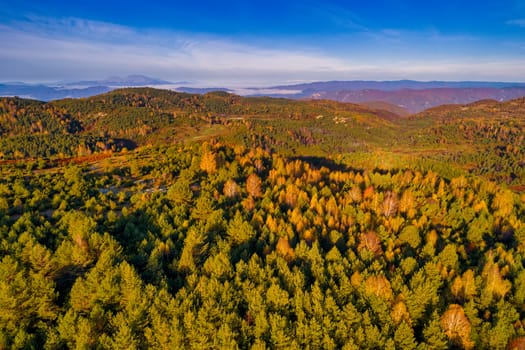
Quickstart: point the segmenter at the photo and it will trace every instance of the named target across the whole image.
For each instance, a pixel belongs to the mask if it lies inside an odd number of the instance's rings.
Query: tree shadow
[[[332,171],[342,171],[349,170],[349,167],[343,164],[338,163],[331,159],[323,157],[317,156],[296,156],[288,159],[292,160],[299,160],[309,164],[314,168],[318,169],[322,167],[327,168]]]

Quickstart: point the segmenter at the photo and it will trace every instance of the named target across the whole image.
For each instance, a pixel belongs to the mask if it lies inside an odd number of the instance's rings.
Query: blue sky
[[[99,79],[112,75],[144,74],[173,81],[189,81],[204,85],[267,85],[316,80],[389,80],[393,79],[525,81],[525,0],[475,1],[363,1],[275,0],[258,1],[118,1],[82,0],[72,1],[0,0],[0,81],[71,81],[83,79]]]

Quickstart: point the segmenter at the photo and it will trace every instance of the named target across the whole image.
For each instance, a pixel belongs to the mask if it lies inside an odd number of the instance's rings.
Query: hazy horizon
[[[381,83],[410,81],[420,83],[492,83],[515,84],[525,84],[525,78],[523,81],[513,80],[428,80],[406,79],[405,78],[388,80],[382,79],[354,79],[310,80],[291,80],[277,81],[273,83],[267,83],[260,85],[256,84],[251,84],[244,82],[236,82],[228,81],[228,85],[218,80],[216,82],[198,81],[173,81],[167,80],[167,84],[149,84],[144,86],[181,86],[211,88],[226,88],[230,87],[247,88],[269,88],[282,85],[287,86],[315,83],[348,82],[368,82]],[[131,76],[140,76],[153,79],[166,80],[162,77],[152,76],[137,73],[123,76],[114,75],[101,77],[97,76],[80,80],[76,79],[50,80],[0,80],[0,84],[20,84],[37,85],[56,86],[72,84],[84,82],[100,82],[112,78],[127,78]],[[119,85],[108,85],[114,87]]]

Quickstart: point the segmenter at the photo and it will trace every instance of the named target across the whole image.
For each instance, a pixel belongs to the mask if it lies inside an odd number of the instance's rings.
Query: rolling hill
[[[318,82],[290,85],[263,87],[223,87],[191,86],[189,81],[171,82],[141,75],[132,75],[125,77],[110,77],[105,79],[51,84],[0,83],[0,96],[15,96],[46,101],[68,98],[76,98],[89,97],[124,87],[146,87],[167,88],[182,92],[197,94],[204,94],[215,91],[222,91],[247,96],[252,96],[300,99],[324,99],[361,104],[378,103],[385,103],[392,106],[382,110],[405,114],[404,110],[415,113],[444,104],[464,104],[483,99],[494,99],[500,101],[505,101],[525,96],[525,83],[511,82],[490,82],[460,81],[456,82],[434,81],[425,82],[408,80],[392,81],[338,81]]]
[[[258,147],[287,154],[322,155],[383,151],[395,156],[412,157],[455,165],[462,170],[485,176],[490,179],[516,186],[525,185],[525,174],[523,170],[523,138],[525,109],[523,98],[505,102],[487,100],[465,105],[447,105],[427,110],[408,118],[395,113],[403,111],[381,103],[368,106],[322,100],[302,101],[261,97],[242,97],[224,92],[214,92],[203,94],[192,94],[146,88],[118,89],[105,94],[82,99],[65,99],[46,103],[15,98],[4,98],[0,104],[0,151],[4,160],[31,157],[68,157],[147,146],[189,142],[214,138],[251,147]]]
[[[118,89],[109,93],[84,99],[66,99],[46,103],[14,98],[4,98],[0,107],[0,129],[3,144],[9,143],[15,147],[17,143],[10,143],[9,139],[40,138],[50,139],[53,135],[79,140],[83,137],[94,137],[101,140],[122,139],[141,145],[151,143],[178,142],[197,137],[219,135],[235,138],[244,137],[241,132],[251,129],[262,131],[266,128],[275,128],[267,136],[279,144],[287,142],[288,126],[297,133],[296,138],[302,138],[301,133],[311,134],[309,130],[316,129],[319,138],[330,134],[330,130],[322,129],[328,127],[337,133],[341,132],[332,126],[339,122],[343,125],[352,124],[352,133],[366,132],[365,128],[376,128],[389,125],[386,119],[391,119],[394,115],[387,111],[375,112],[362,106],[325,101],[314,101],[306,102],[259,97],[243,98],[223,92],[215,92],[202,95],[181,93],[165,90],[156,90],[151,88]],[[37,156],[26,151],[31,148],[20,145],[19,151],[29,156]],[[3,148],[3,155],[11,158],[16,151]],[[51,150],[45,155],[51,155],[57,151]],[[70,155],[76,153],[73,146]]]
[[[199,95],[147,88],[125,88],[87,98],[46,102],[17,98],[0,98],[0,348],[181,348],[472,349],[514,349],[525,343],[525,204],[525,98],[503,102],[484,100],[469,104],[439,106],[408,117],[396,115],[383,103],[366,106],[323,100],[302,101],[262,97],[242,97],[220,91]]]

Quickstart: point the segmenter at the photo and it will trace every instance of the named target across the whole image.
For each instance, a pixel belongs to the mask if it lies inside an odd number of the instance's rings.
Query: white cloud
[[[27,21],[0,25],[0,77],[4,80],[48,81],[104,78],[110,75],[145,74],[164,79],[178,81],[183,80],[198,81],[205,85],[228,86],[271,85],[293,80],[334,80],[367,79],[386,80],[390,79],[457,80],[464,79],[525,80],[525,68],[520,62],[506,59],[498,60],[473,61],[463,58],[444,60],[438,57],[426,58],[415,56],[409,53],[402,57],[393,57],[387,46],[392,39],[402,38],[414,40],[415,34],[387,29],[373,37],[367,32],[338,43],[353,48],[343,54],[310,45],[299,46],[291,41],[287,47],[282,45],[278,48],[263,45],[256,39],[242,42],[223,37],[164,31],[138,30],[123,26],[74,18],[56,20],[47,18],[32,17]],[[443,46],[447,41],[457,43],[471,38],[451,37],[427,33],[415,39],[422,40],[427,38]],[[360,49],[359,39],[367,38],[376,49],[367,52],[367,47]]]
[[[238,43],[222,38],[177,33],[138,31],[125,27],[109,24],[78,19],[67,19],[55,21],[47,19],[35,19],[27,23],[17,23],[12,26],[0,25],[0,40],[3,44],[0,53],[0,77],[14,74],[24,65],[28,73],[33,73],[44,80],[47,71],[54,74],[62,68],[66,73],[78,68],[77,76],[99,70],[103,74],[114,74],[119,72],[160,74],[165,77],[177,79],[204,78],[205,73],[214,76],[222,75],[227,78],[239,78],[243,75],[283,74],[287,72],[315,72],[338,71],[347,69],[347,63],[339,59],[306,50],[284,50],[267,48]],[[46,65],[53,69],[45,70]],[[68,77],[61,75],[60,80]]]

